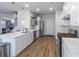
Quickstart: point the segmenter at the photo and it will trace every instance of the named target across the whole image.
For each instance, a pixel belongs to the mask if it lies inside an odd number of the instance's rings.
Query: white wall
[[[62,10],[60,11],[56,11],[55,16],[55,34],[57,39],[57,33],[59,32],[63,33],[61,32],[65,33],[68,33],[68,28],[70,28],[66,26],[62,26],[63,19],[62,21],[63,12],[62,14],[63,11]]]
[[[44,35],[54,35],[55,33],[55,14],[49,14],[47,15],[41,15],[42,17],[43,22],[44,20]]]

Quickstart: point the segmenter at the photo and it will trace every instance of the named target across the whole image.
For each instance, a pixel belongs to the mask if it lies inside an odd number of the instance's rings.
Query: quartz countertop
[[[27,33],[39,30],[38,28],[34,28],[36,29],[27,30],[27,32],[22,32],[22,31],[9,33],[3,34],[0,35],[0,38],[15,38],[23,35]]]
[[[38,28],[34,28],[36,29],[27,30],[27,32],[20,31],[16,32],[9,33],[3,34],[0,35],[0,40],[3,39],[10,39],[18,37],[29,33],[35,31],[40,30]]]
[[[39,28],[35,28],[35,29],[28,30],[32,32],[35,31],[39,30]]]
[[[0,38],[15,38],[23,35],[27,33],[17,32],[11,32],[13,33],[8,33],[0,35]]]

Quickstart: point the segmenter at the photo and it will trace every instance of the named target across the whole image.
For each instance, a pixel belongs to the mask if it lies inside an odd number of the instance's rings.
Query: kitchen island
[[[63,37],[62,40],[62,57],[79,57],[79,38],[71,38]]]
[[[16,56],[24,49],[33,42],[33,32],[29,31],[25,33],[21,32],[16,32],[4,34],[0,35],[0,41],[3,42],[9,42],[10,44],[10,50],[11,48],[10,53],[11,58],[12,57]]]

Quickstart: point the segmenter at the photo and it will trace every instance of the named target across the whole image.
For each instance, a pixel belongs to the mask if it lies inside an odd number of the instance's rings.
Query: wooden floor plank
[[[54,37],[46,36],[42,36],[44,37],[41,37],[35,41],[21,53],[17,56],[20,57],[55,57],[59,56],[58,54],[58,50],[57,47],[58,47],[56,43],[56,41]]]

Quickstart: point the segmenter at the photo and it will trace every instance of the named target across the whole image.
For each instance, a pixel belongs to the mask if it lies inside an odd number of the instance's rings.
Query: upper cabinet
[[[63,10],[63,16],[70,15],[70,26],[79,26],[79,3],[75,2],[70,2],[72,3],[64,3]]]
[[[68,15],[66,14],[70,14],[69,9],[69,4],[68,3],[64,3],[63,8],[63,16]]]
[[[25,28],[24,27],[28,29],[30,29],[30,19],[31,21],[30,11],[28,10],[18,10],[17,21],[17,26],[20,26],[21,28]]]
[[[79,26],[78,22],[79,24],[79,16],[78,18],[79,14],[79,9],[76,3],[72,3],[74,4],[71,4],[71,10],[70,17],[71,15],[70,21],[70,25],[73,26]]]

